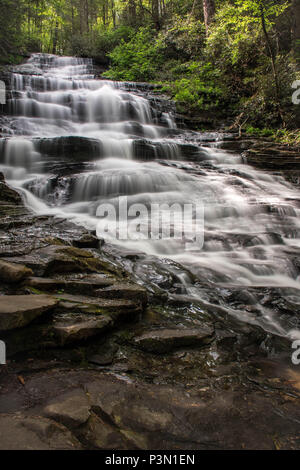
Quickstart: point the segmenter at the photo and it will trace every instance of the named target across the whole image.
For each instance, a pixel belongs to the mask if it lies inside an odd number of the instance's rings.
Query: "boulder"
[[[32,270],[23,265],[16,264],[7,262],[2,260],[0,260],[0,279],[5,282],[12,283],[17,283],[21,281],[27,277],[33,274]]]
[[[196,329],[162,329],[149,332],[135,338],[134,343],[136,346],[148,352],[159,353],[166,353],[172,351],[173,349],[182,347],[203,346],[208,344],[212,341],[214,332],[212,328],[198,328]]]
[[[53,157],[56,159],[72,159],[72,161],[78,161],[96,159],[100,158],[103,153],[103,148],[101,142],[96,139],[77,136],[61,136],[63,137],[43,138],[34,139],[35,147],[37,151],[48,156]]]
[[[9,330],[26,326],[42,314],[51,310],[55,307],[58,302],[54,297],[47,295],[5,295],[0,297],[0,330]]]
[[[89,234],[84,234],[82,237],[74,239],[73,242],[73,246],[80,248],[99,248],[103,243],[103,238],[102,240],[98,239],[95,235]]]
[[[0,182],[0,202],[1,204],[5,204],[22,205],[23,203],[21,196],[16,191],[11,188],[2,180]]]

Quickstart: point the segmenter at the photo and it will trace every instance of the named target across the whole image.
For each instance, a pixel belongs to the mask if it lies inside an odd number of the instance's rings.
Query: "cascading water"
[[[162,236],[157,239],[113,240],[118,244],[162,258],[170,258],[186,267],[198,281],[192,283],[184,272],[179,276],[186,296],[220,308],[243,320],[258,324],[268,330],[284,336],[297,337],[296,323],[282,321],[273,314],[272,307],[253,291],[260,288],[277,289],[282,297],[295,305],[300,304],[299,272],[293,260],[300,254],[299,191],[281,177],[256,170],[244,163],[241,157],[212,148],[199,147],[185,143],[181,133],[176,128],[171,112],[156,105],[154,99],[149,99],[133,84],[124,84],[94,79],[92,61],[85,59],[36,54],[18,72],[12,75],[12,97],[8,104],[11,135],[0,140],[0,168],[11,185],[23,191],[28,205],[36,212],[62,215],[101,233],[102,226],[97,215],[99,205],[106,202],[118,208],[119,196],[126,196],[129,208],[133,204],[182,204],[204,205],[205,236],[202,250],[185,251],[185,241]],[[247,293],[248,308],[241,308],[242,303],[230,304],[225,300],[229,291],[236,288],[252,290]],[[175,214],[173,229],[182,222]],[[146,225],[150,223],[147,216],[138,223]],[[200,286],[203,279],[211,294]]]

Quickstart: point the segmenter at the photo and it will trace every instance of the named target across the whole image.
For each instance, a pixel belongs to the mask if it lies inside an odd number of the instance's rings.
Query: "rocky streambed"
[[[300,383],[299,366],[291,365],[291,341],[267,333],[258,326],[248,324],[198,303],[174,296],[174,280],[170,279],[170,271],[154,264],[147,285],[132,267],[144,255],[130,251],[118,252],[117,248],[97,239],[94,234],[63,219],[35,215],[24,207],[21,196],[0,179],[0,234],[1,242],[0,265],[0,338],[7,345],[7,364],[0,366],[0,448],[5,449],[296,449],[300,448],[299,429],[299,407]],[[241,293],[233,289],[230,294],[237,300]]]

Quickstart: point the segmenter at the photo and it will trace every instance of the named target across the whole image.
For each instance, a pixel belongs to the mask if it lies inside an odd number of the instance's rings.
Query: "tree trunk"
[[[299,68],[300,68],[300,0],[293,0],[292,7],[293,22],[292,27],[293,47],[293,51],[295,59]]]
[[[214,18],[215,12],[215,1],[213,0],[203,0],[204,22],[205,21],[206,32],[208,33],[209,29],[209,27]]]
[[[280,92],[279,78],[278,76],[276,62],[276,55],[274,51],[270,37],[267,30],[265,18],[264,9],[262,5],[260,6],[261,14],[261,23],[266,42],[267,47],[270,55],[275,86],[275,99],[277,107],[278,112],[278,116],[284,126],[285,126],[285,122],[283,112],[281,107]]]
[[[158,31],[160,28],[160,22],[159,5],[159,0],[152,0],[152,14],[153,22],[155,26],[155,27]]]
[[[86,0],[85,3],[84,8],[85,6],[85,17],[86,31],[89,32],[89,7],[88,0]]]
[[[112,0],[111,3],[112,18],[113,22],[113,27],[116,28],[116,13],[115,4],[114,0]]]
[[[129,10],[129,21],[130,25],[135,26],[136,26],[137,22],[137,18],[136,5],[135,0],[129,0],[128,8]]]
[[[80,30],[80,35],[82,35],[85,31],[84,11],[84,0],[80,0],[79,8],[79,12]]]
[[[58,36],[58,29],[59,25],[58,21],[56,21],[54,33],[53,46],[52,50],[52,54],[56,54],[57,50]]]

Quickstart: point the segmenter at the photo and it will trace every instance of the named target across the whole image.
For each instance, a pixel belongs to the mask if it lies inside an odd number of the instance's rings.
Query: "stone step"
[[[59,301],[58,309],[69,312],[71,311],[92,314],[101,314],[108,315],[114,320],[129,320],[134,318],[143,311],[142,304],[139,302],[134,302],[126,299],[116,300],[101,298],[95,298],[66,294],[57,294],[53,296]]]
[[[148,332],[134,339],[134,345],[148,352],[156,353],[160,354],[169,352],[174,349],[182,347],[203,346],[210,343],[213,340],[214,330],[209,327],[202,328],[188,329],[162,329]]]
[[[146,289],[142,287],[137,284],[123,283],[116,283],[104,288],[95,290],[95,294],[102,298],[111,299],[124,299],[131,300],[135,302],[141,302],[142,305],[145,306],[147,305],[147,293]]]
[[[47,295],[5,295],[0,297],[0,330],[5,331],[26,326],[36,318],[40,316],[44,313],[52,310],[57,304],[58,300],[51,296]]]
[[[70,324],[65,324],[61,323],[54,326],[54,333],[58,340],[60,345],[64,346],[72,343],[79,342],[86,340],[91,337],[104,333],[108,329],[113,326],[113,320],[108,316],[102,315],[98,315],[94,317],[90,316],[85,320]]]

